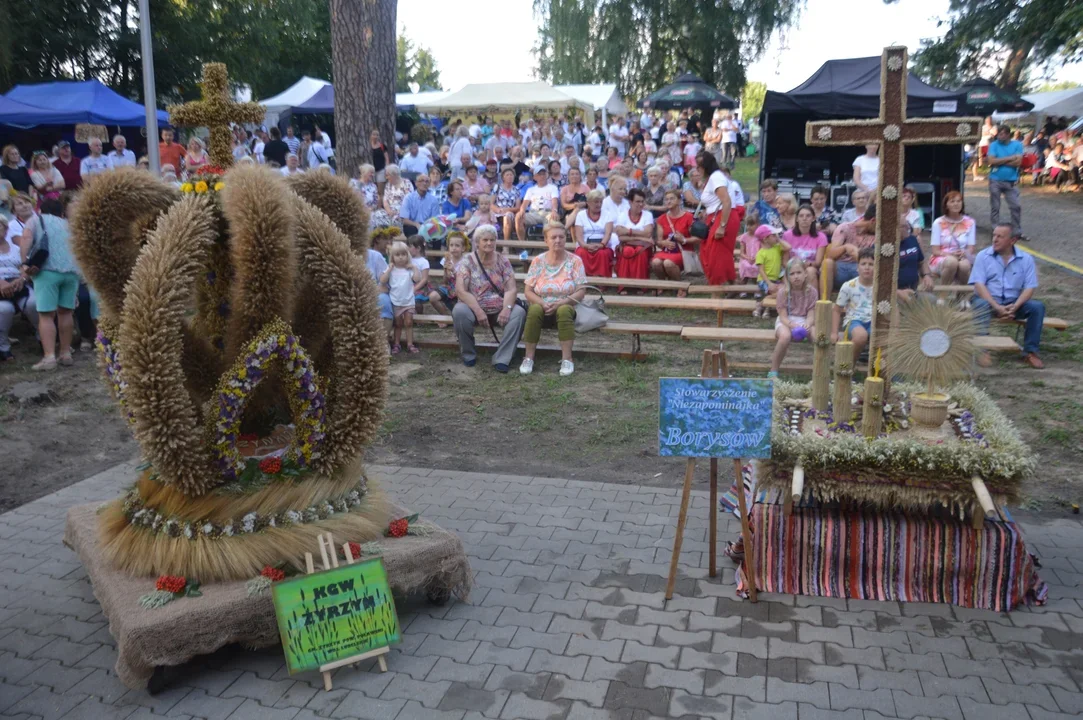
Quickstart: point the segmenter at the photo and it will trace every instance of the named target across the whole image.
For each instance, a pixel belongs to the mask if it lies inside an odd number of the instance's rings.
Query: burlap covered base
[[[245,581],[202,585],[203,597],[178,599],[158,609],[143,609],[138,598],[154,590],[154,578],[130,576],[107,565],[99,540],[97,504],[72,507],[68,514],[64,542],[77,553],[85,567],[96,596],[109,623],[118,648],[117,677],[130,688],[145,688],[157,666],[176,666],[235,642],[254,647],[278,645],[279,637],[270,593],[249,597]],[[393,591],[404,594],[425,590],[439,594],[445,590],[466,601],[472,584],[472,573],[460,538],[434,525],[434,533],[425,537],[413,536],[384,540],[382,554]],[[393,517],[408,514],[406,509],[393,508]]]

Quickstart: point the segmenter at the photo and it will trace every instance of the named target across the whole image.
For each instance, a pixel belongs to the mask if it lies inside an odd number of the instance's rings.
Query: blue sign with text
[[[762,379],[659,378],[659,456],[691,457],[770,458],[773,396],[773,381]]]

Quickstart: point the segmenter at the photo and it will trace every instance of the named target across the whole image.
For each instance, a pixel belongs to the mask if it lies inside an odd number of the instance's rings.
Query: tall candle
[[[866,377],[865,384],[864,403],[862,417],[862,433],[867,438],[874,438],[879,435],[882,422],[882,403],[884,387],[884,382],[881,377]]]
[[[816,332],[814,343],[814,356],[811,400],[813,408],[819,411],[827,411],[829,402],[830,360],[827,351],[830,345],[830,340],[828,335],[831,324],[831,315],[833,311],[833,304],[826,300],[816,301],[814,313]]]
[[[851,400],[854,351],[852,342],[844,340],[837,343],[835,349],[835,374],[833,392],[833,417],[836,422],[849,422],[852,415],[852,405]]]

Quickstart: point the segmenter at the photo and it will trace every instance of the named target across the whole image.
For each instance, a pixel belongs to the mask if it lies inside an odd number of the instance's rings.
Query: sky
[[[800,84],[827,59],[879,55],[885,46],[905,43],[913,53],[922,38],[940,35],[934,17],[946,7],[944,0],[901,0],[889,6],[880,0],[853,0],[844,5],[837,0],[809,0],[797,24],[780,39],[777,33],[760,60],[747,68],[747,79],[766,82],[770,90],[786,91]],[[536,60],[531,52],[539,23],[533,12],[533,0],[470,0],[468,12],[448,12],[447,0],[398,0],[398,28],[414,42],[429,49],[435,57],[444,89],[456,90],[469,83],[531,81]],[[1083,62],[1058,69],[1054,79],[1083,82]],[[491,27],[496,18],[508,32],[480,33],[480,28]],[[492,52],[478,52],[478,42],[484,46],[487,37],[492,43]],[[845,11],[860,2],[861,13]]]

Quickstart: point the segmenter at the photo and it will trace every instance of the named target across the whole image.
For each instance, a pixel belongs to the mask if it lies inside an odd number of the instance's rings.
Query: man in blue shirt
[[[1021,210],[1019,200],[1018,179],[1024,151],[1021,142],[1011,140],[1010,129],[1005,124],[998,127],[997,139],[989,144],[987,159],[991,169],[989,175],[989,185],[991,212],[991,225],[996,227],[1000,220],[1000,211],[1001,195],[1003,195],[1009,206],[1011,217],[1011,226],[1013,234],[1020,239],[1025,240],[1021,228]]]
[[[426,174],[419,174],[416,179],[416,189],[406,196],[400,209],[400,217],[402,221],[404,234],[409,237],[417,234],[422,224],[429,219],[439,214],[440,204],[435,195],[429,192],[430,184],[430,177]]]
[[[977,296],[972,306],[982,334],[988,334],[991,317],[1007,321],[1020,320],[1025,321],[1023,360],[1035,369],[1041,369],[1044,365],[1037,354],[1039,347],[1046,308],[1041,301],[1032,298],[1039,284],[1033,257],[1016,249],[1015,244],[1018,238],[1009,224],[998,224],[993,231],[992,246],[977,253],[969,279]],[[992,363],[987,353],[979,356],[979,364],[986,367]]]

